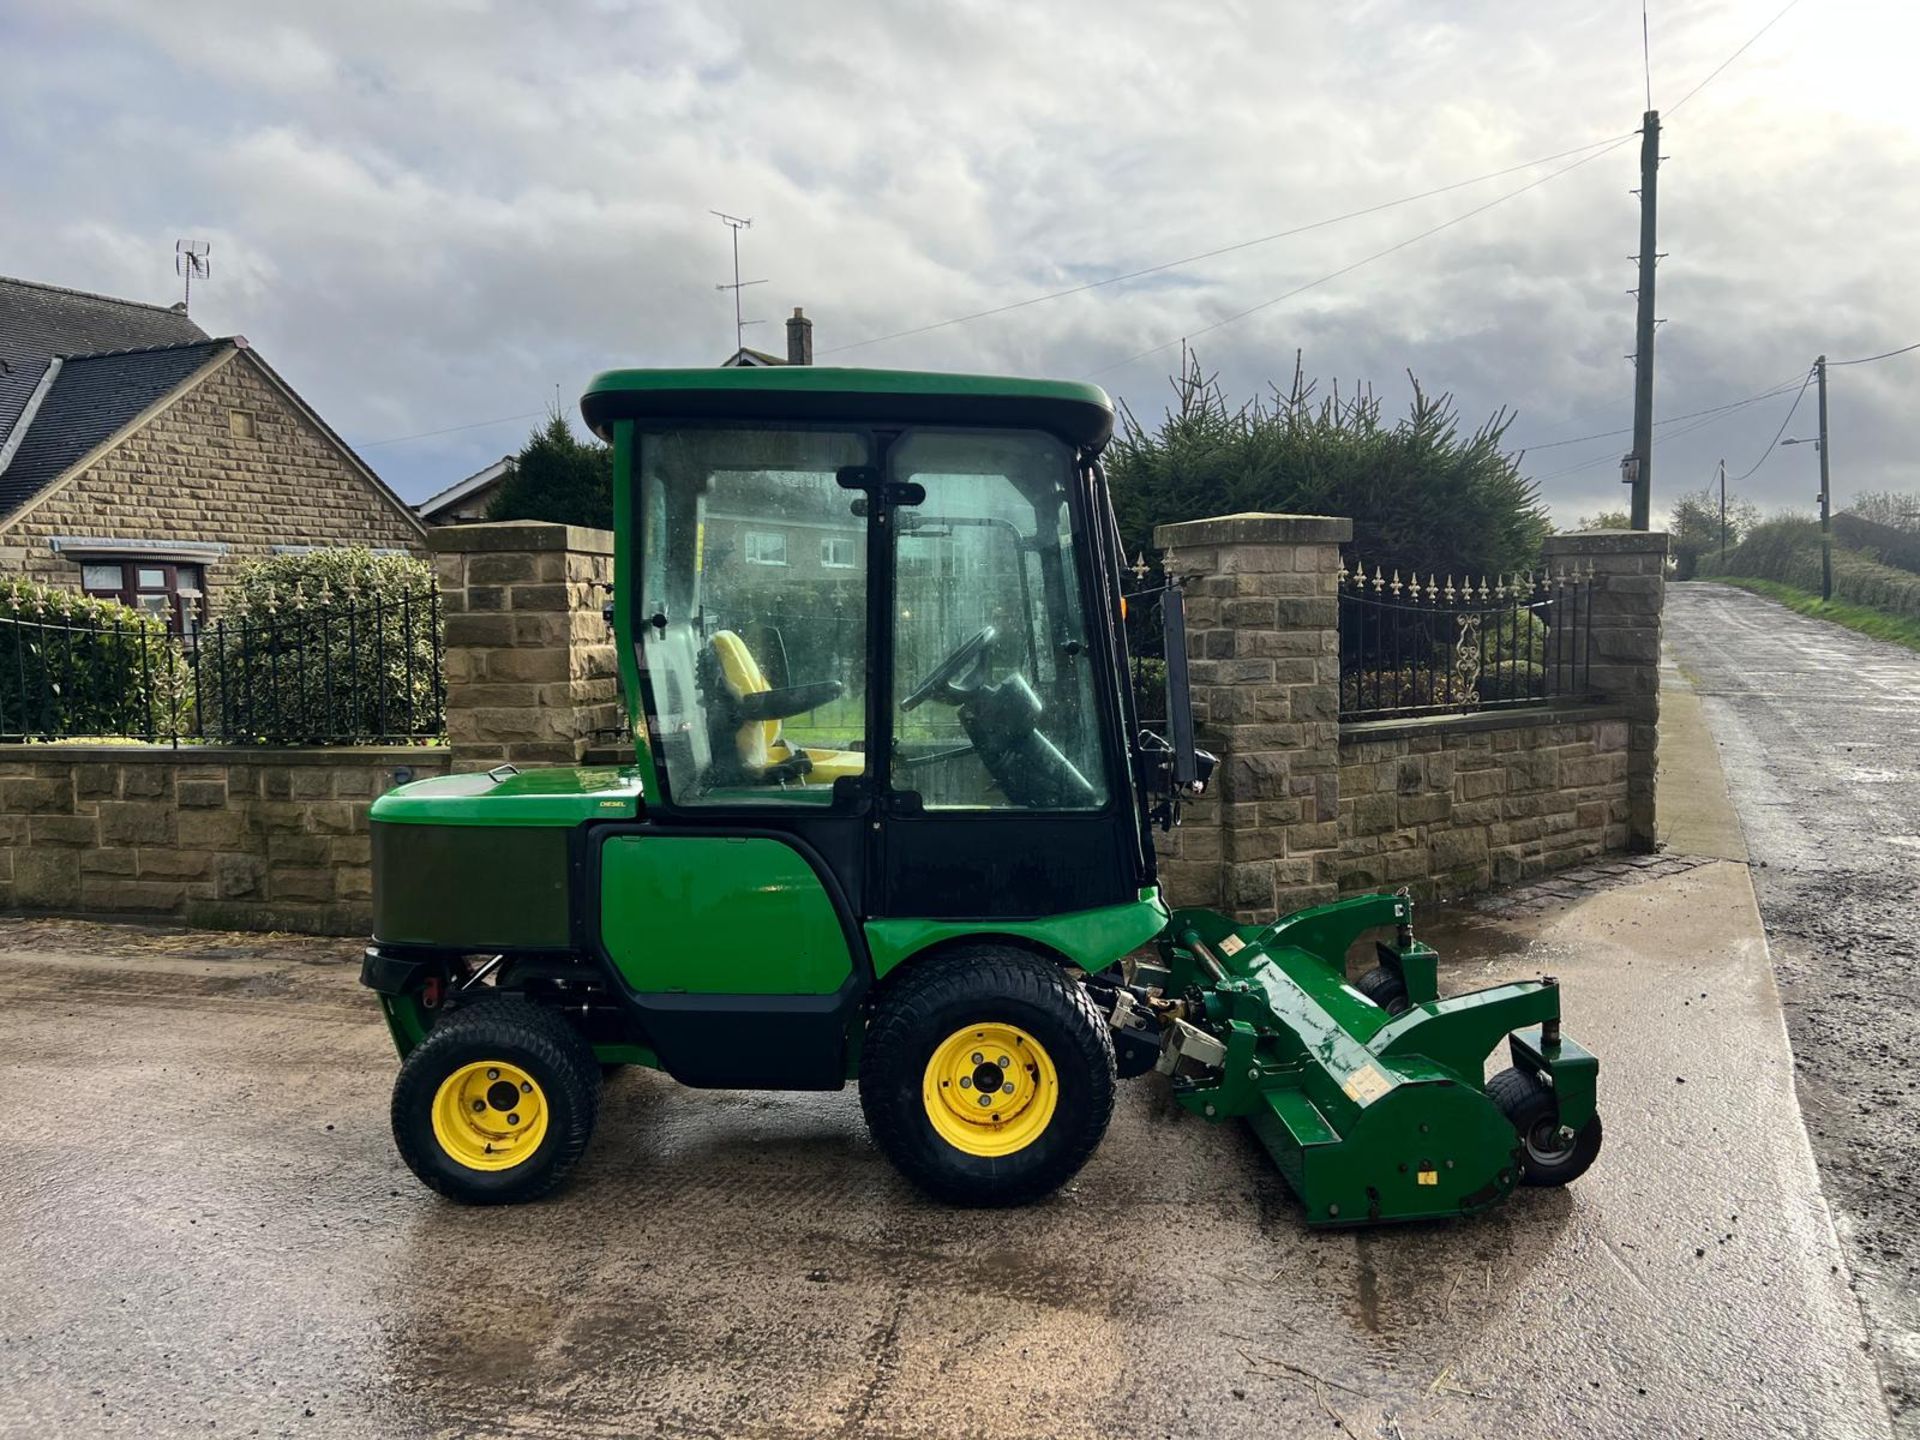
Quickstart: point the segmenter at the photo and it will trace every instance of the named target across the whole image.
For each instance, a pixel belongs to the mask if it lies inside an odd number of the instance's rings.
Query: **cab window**
[[[639,436],[639,502],[643,528],[638,623],[642,659],[654,706],[654,745],[674,804],[827,804],[835,780],[867,772],[865,723],[867,535],[859,493],[838,485],[839,468],[869,464],[869,444],[860,435],[817,431],[688,429]]]
[[[887,464],[891,480],[924,489],[924,499],[896,510],[892,788],[917,793],[929,810],[1094,810],[1107,802],[1091,657],[1072,545],[1068,487],[1074,474],[1072,451],[1054,438],[1033,432],[913,431],[890,447]]]

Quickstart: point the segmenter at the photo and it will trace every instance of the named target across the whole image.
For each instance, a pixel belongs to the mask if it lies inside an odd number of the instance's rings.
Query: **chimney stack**
[[[792,316],[785,322],[787,335],[787,364],[792,365],[813,365],[813,322],[805,316],[802,307],[795,307]]]

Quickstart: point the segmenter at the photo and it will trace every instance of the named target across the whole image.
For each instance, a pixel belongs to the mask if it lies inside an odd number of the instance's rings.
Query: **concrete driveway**
[[[1381,1436],[1885,1436],[1886,1414],[1795,1103],[1790,1057],[1744,865],[1714,861],[1632,882],[1558,882],[1503,921],[1467,914],[1433,931],[1453,956],[1442,983],[1455,990],[1550,969],[1567,985],[1568,1029],[1602,1054],[1607,1147],[1593,1173],[1567,1192],[1527,1191],[1480,1220],[1369,1232],[1315,1233],[1251,1139],[1175,1113],[1153,1078],[1127,1086],[1106,1143],[1073,1187],[1043,1206],[1008,1214],[946,1211],[908,1192],[865,1141],[854,1093],[799,1096],[680,1091],[659,1076],[629,1072],[610,1085],[595,1144],[574,1183],[546,1203],[516,1210],[462,1211],[417,1187],[393,1155],[385,1117],[393,1060],[373,1009],[332,942],[266,945],[0,920],[0,1044],[8,1177],[0,1198],[0,1432],[10,1435],[630,1436]]]

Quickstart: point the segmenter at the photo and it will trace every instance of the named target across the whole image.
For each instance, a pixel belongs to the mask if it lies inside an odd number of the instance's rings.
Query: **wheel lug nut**
[[[1000,1068],[1005,1069],[1010,1067],[1011,1061],[1009,1057],[1003,1055],[998,1058],[997,1063]]]
[[[1002,1088],[1004,1093],[1010,1095],[1015,1092],[1015,1087],[1013,1083],[1009,1081],[1004,1084]]]
[[[486,1071],[488,1080],[498,1080],[501,1074],[497,1068],[490,1068]]]
[[[992,1103],[992,1096],[984,1094],[980,1096],[979,1103],[981,1107],[989,1107]]]
[[[961,1088],[966,1089],[972,1088],[972,1077],[962,1076],[959,1082]]]
[[[510,1113],[507,1118],[507,1121],[510,1126],[520,1124],[520,1118],[519,1113]]]
[[[532,1086],[530,1082],[523,1081],[520,1086],[522,1093],[526,1093],[530,1094],[532,1090]]]
[[[971,1057],[972,1063],[977,1065],[983,1063],[983,1055],[979,1052],[974,1052]]]
[[[472,1107],[475,1112],[483,1112],[487,1106],[484,1100],[475,1100]]]

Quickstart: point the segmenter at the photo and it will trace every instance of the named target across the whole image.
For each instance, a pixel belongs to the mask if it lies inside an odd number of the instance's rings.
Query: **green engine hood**
[[[637,818],[643,794],[639,769],[607,767],[562,767],[510,772],[503,766],[493,773],[477,772],[434,777],[401,786],[379,797],[372,806],[370,820],[390,824],[482,826],[574,826],[591,819],[612,820]]]

